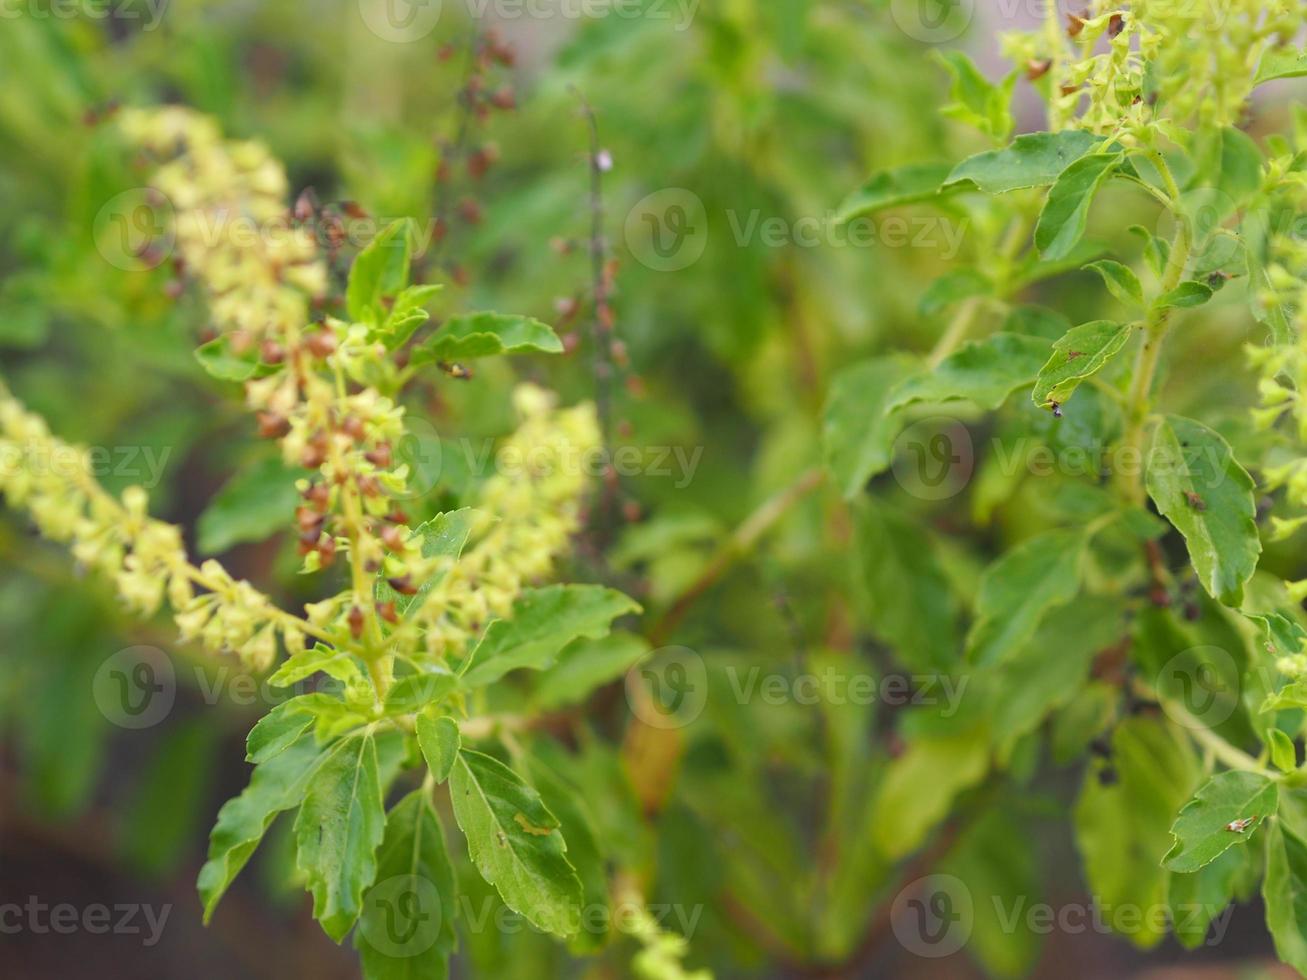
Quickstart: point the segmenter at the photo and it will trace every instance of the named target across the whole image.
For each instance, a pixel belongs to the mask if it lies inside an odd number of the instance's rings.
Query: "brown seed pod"
[[[286,354],[285,348],[274,340],[266,339],[262,344],[260,350],[260,357],[263,362],[267,364],[280,364],[285,360]]]
[[[1051,59],[1032,59],[1027,62],[1026,78],[1032,82],[1037,80],[1047,74],[1052,65]]]
[[[314,482],[301,494],[311,507],[320,512],[325,512],[329,505],[330,495],[330,489],[324,482]]]
[[[389,469],[393,463],[392,456],[391,447],[389,443],[380,443],[376,448],[365,453],[365,458],[374,465],[382,469]]]
[[[319,206],[316,193],[312,187],[306,187],[297,198],[293,208],[293,215],[296,221],[303,223],[307,223],[313,220]]]
[[[381,529],[380,536],[382,542],[388,550],[393,552],[402,550],[404,543],[404,534],[395,526],[389,525]]]
[[[386,621],[393,624],[398,622],[398,617],[394,601],[387,601],[385,602],[378,602],[374,605],[379,616]]]
[[[281,438],[290,432],[290,422],[286,417],[274,412],[262,411],[257,414],[258,435],[262,438]]]
[[[347,619],[351,635],[357,640],[362,634],[364,622],[364,614],[359,606],[355,605],[351,607]]]
[[[1119,13],[1115,13],[1110,16],[1107,29],[1107,33],[1110,38],[1115,38],[1121,34],[1124,29],[1125,23],[1124,16]]]
[[[1069,37],[1075,38],[1082,32],[1087,19],[1088,11],[1086,10],[1078,14],[1068,13],[1067,17],[1068,21],[1067,32]]]
[[[334,334],[327,328],[309,334],[306,340],[306,346],[315,357],[325,358],[337,349],[338,343]]]
[[[399,594],[409,596],[414,595],[419,591],[408,574],[400,576],[394,577],[388,579],[388,583],[393,590]]]
[[[312,442],[306,446],[300,458],[301,465],[305,468],[312,469],[316,469],[322,466],[326,459],[326,452],[324,446],[316,442]]]
[[[341,430],[357,442],[362,440],[365,435],[365,429],[362,420],[355,415],[349,414],[343,419],[340,425]]]

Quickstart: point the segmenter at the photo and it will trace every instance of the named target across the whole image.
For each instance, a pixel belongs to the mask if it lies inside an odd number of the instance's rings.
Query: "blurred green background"
[[[149,177],[112,127],[112,106],[182,102],[217,117],[229,136],[262,140],[287,164],[292,188],[445,233],[422,263],[428,280],[449,282],[439,308],[521,311],[558,325],[573,353],[554,362],[494,363],[466,383],[438,377],[410,404],[436,487],[418,506],[435,512],[473,495],[479,476],[467,452],[511,430],[507,393],[520,376],[555,387],[567,403],[611,392],[614,439],[641,462],[622,478],[613,528],[579,547],[573,575],[611,577],[642,600],[654,622],[707,567],[734,527],[820,460],[821,411],[831,373],[859,357],[889,349],[929,350],[944,318],[919,308],[923,288],[986,235],[984,208],[926,220],[911,208],[856,242],[832,220],[837,205],[873,170],[904,163],[955,159],[980,147],[976,136],[938,116],[948,78],[887,2],[707,0],[697,6],[642,0],[601,16],[576,17],[576,4],[534,4],[535,16],[473,17],[452,1],[413,28],[396,27],[383,0],[192,0],[158,9],[128,0],[57,15],[48,3],[8,4],[0,21],[0,362],[6,383],[62,437],[98,448],[107,486],[147,485],[156,515],[185,526],[189,545],[291,603],[315,598],[296,575],[286,481],[233,390],[199,372],[191,352],[206,333],[205,309],[167,263],[147,269],[106,256],[115,204]],[[308,916],[283,826],[278,825],[205,931],[192,885],[218,805],[244,786],[243,736],[267,701],[233,662],[209,662],[175,643],[167,624],[136,625],[118,611],[105,584],[81,578],[65,553],[34,538],[19,514],[0,516],[0,903],[142,904],[171,910],[155,944],[142,913],[140,934],[19,932],[0,936],[0,964],[6,977],[354,977],[354,953],[333,947]],[[1039,976],[1255,976],[1229,964],[1268,953],[1257,910],[1240,909],[1223,945],[1166,974],[1180,952],[1169,943],[1145,959],[1105,935],[1018,938],[991,959],[917,960],[889,940],[865,956],[858,943],[887,897],[888,871],[863,845],[862,807],[893,727],[892,712],[776,706],[711,696],[652,821],[647,797],[622,762],[625,705],[619,691],[576,722],[557,761],[581,784],[617,867],[654,868],[652,899],[702,908],[691,934],[691,962],[729,976],[977,976],[1014,964]],[[840,508],[819,494],[806,498],[664,638],[704,655],[712,691],[724,664],[784,669],[846,653],[880,674],[897,668],[865,632],[865,586]],[[525,929],[464,934],[458,977],[625,976],[629,951],[584,960]],[[165,650],[176,692],[163,716],[138,729],[99,707],[95,677],[118,651],[143,644]],[[591,288],[591,137],[582,105],[592,107],[604,156],[603,231],[614,266],[616,331],[626,350],[607,374],[595,372],[585,313]],[[1031,848],[1015,859],[1056,899],[1084,891],[1053,796],[1015,809]],[[1030,300],[1088,316],[1103,299],[1088,276],[1070,275],[1033,288]],[[1205,369],[1229,361],[1240,344],[1216,313],[1179,344]],[[683,207],[693,253],[663,254],[645,216],[668,201]],[[1007,526],[1028,519],[1019,495],[995,515],[980,545],[999,553]],[[958,40],[996,66],[996,25],[978,22]],[[1197,370],[1176,401],[1202,402],[1220,370]],[[464,94],[474,74],[490,105],[470,112]],[[974,583],[974,560],[954,555],[949,574]],[[485,44],[513,51],[468,74]],[[963,520],[944,511],[931,518],[945,532]]]

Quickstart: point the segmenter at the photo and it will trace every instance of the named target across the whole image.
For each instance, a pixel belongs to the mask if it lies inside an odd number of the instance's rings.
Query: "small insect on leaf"
[[[1060,403],[1056,402],[1052,402],[1050,405],[1052,413],[1055,418],[1062,418],[1063,414]]]
[[[1185,497],[1191,507],[1196,510],[1201,511],[1206,511],[1206,504],[1200,495],[1192,491],[1185,491]]]
[[[473,370],[459,363],[441,361],[437,363],[438,368],[450,377],[459,380],[471,380],[473,377]]]
[[[1254,822],[1255,818],[1250,817],[1235,820],[1227,824],[1225,829],[1230,832],[1244,834]]]

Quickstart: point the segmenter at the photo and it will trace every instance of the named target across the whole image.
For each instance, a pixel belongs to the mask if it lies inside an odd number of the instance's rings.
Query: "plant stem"
[[[680,594],[659,620],[654,623],[648,634],[651,642],[656,647],[661,646],[683,618],[695,601],[712,587],[739,558],[747,554],[758,540],[799,502],[821,485],[825,476],[823,468],[815,468],[804,473],[792,484],[765,502],[744,521],[719,549],[702,574],[685,590]]]
[[[1150,395],[1159,362],[1162,345],[1170,323],[1170,310],[1153,308],[1145,321],[1143,341],[1137,353],[1135,366],[1126,406],[1126,431],[1122,440],[1121,462],[1137,460],[1140,465],[1137,473],[1131,465],[1121,465],[1117,472],[1118,486],[1124,499],[1137,505],[1145,502],[1142,475],[1144,429],[1150,410]],[[1158,295],[1165,295],[1178,285],[1185,271],[1192,245],[1191,231],[1186,220],[1180,217],[1178,229]]]

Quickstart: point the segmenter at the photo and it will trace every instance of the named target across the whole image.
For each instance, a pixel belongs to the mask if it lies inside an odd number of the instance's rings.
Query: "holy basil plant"
[[[1141,948],[1172,934],[1187,948],[1220,938],[1227,907],[1260,893],[1277,954],[1307,973],[1307,774],[1298,753],[1307,706],[1307,660],[1300,530],[1307,521],[1307,287],[1307,117],[1298,106],[1279,127],[1257,112],[1263,83],[1307,75],[1307,59],[1293,46],[1304,16],[1300,3],[1229,0],[1214,18],[1201,5],[1099,2],[1065,20],[1052,11],[1040,30],[1003,39],[1017,67],[995,83],[958,52],[943,59],[954,80],[946,114],[980,133],[978,151],[954,161],[926,160],[874,175],[844,203],[845,220],[892,209],[927,208],[966,227],[968,252],[924,291],[921,316],[941,322],[933,350],[889,353],[844,368],[827,399],[824,448],[831,475],[853,506],[874,631],[907,670],[949,673],[971,685],[957,713],[910,709],[898,722],[902,751],[887,765],[869,830],[889,858],[911,855],[960,815],[994,812],[981,787],[1009,784],[1031,792],[1042,756],[1083,774],[1068,815],[1093,906],[1141,912],[1107,922]],[[1026,918],[990,921],[1011,895],[1027,900],[1037,887],[1028,857],[1001,872],[966,844],[937,848],[934,871],[948,870],[969,888],[971,949],[994,974],[1019,973],[1033,964],[1035,940]],[[1034,89],[1047,103],[1047,130],[1014,135],[1013,94]],[[1005,834],[1024,836],[1009,806]]]
[[[603,643],[634,663],[648,648],[613,625],[641,609],[624,594],[599,584],[546,584],[579,526],[588,473],[584,462],[601,440],[593,406],[558,407],[552,394],[533,384],[519,385],[512,398],[520,426],[500,449],[501,465],[480,485],[477,507],[425,514],[435,476],[423,462],[439,445],[413,446],[400,392],[424,370],[467,376],[477,358],[559,353],[563,346],[551,328],[530,318],[488,312],[451,316],[430,331],[428,308],[439,287],[409,283],[415,238],[409,221],[386,226],[353,258],[343,290],[332,286],[334,260],[313,231],[311,205],[288,206],[285,172],[260,144],[224,140],[212,120],[181,108],[123,110],[117,123],[150,162],[153,200],[171,203],[166,235],[216,327],[196,364],[223,386],[240,385],[262,436],[280,449],[232,478],[200,521],[200,546],[210,552],[293,525],[305,576],[319,577],[325,597],[293,613],[213,560],[191,562],[178,527],[150,518],[142,487],[115,496],[97,483],[87,450],[66,443],[0,387],[1,489],[11,505],[26,507],[44,535],[68,543],[80,564],[111,577],[126,606],[146,617],[168,605],[183,639],[239,658],[286,695],[248,732],[249,785],[219,811],[198,883],[206,922],[280,815],[290,822],[296,866],[323,931],[337,943],[351,934],[368,978],[447,976],[459,907],[453,856],[457,846],[507,906],[536,928],[586,950],[604,942],[609,928],[607,873],[584,807],[568,780],[528,755],[488,709],[487,692],[511,672],[559,673],[553,703],[574,704],[610,675],[577,670],[577,660]],[[681,976],[682,945],[644,917],[619,922],[662,976]],[[432,796],[446,783],[455,827],[438,816]]]

